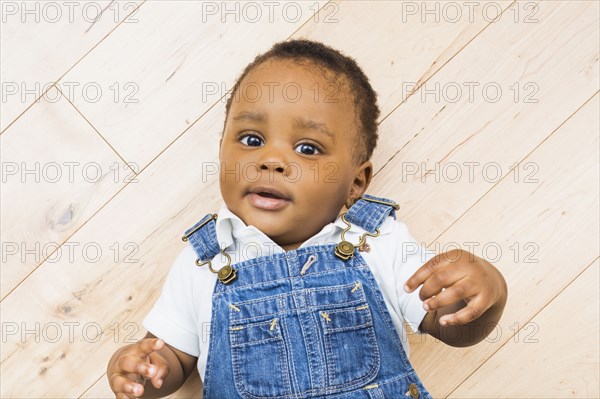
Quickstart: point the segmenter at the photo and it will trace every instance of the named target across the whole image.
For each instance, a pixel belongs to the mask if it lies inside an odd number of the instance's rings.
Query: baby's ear
[[[359,166],[355,168],[356,172],[352,186],[345,202],[346,209],[348,209],[362,197],[366,191],[370,183],[372,178],[373,166],[372,162],[369,160],[364,162]]]
[[[354,183],[355,189],[355,194],[358,200],[366,191],[371,181],[373,172],[373,163],[369,160],[366,161],[358,167],[357,172]]]

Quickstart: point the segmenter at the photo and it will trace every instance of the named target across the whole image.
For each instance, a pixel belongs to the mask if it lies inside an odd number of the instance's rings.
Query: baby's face
[[[255,226],[286,250],[293,250],[332,221],[367,189],[372,173],[372,165],[369,160],[361,165],[352,165],[352,157],[356,140],[355,111],[352,101],[345,88],[325,79],[320,73],[286,60],[269,60],[252,70],[242,82],[231,104],[220,147],[220,185],[223,198],[228,208],[247,224]],[[274,189],[276,195],[263,192]]]

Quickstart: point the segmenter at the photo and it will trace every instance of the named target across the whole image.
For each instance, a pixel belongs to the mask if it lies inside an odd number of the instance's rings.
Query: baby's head
[[[306,40],[294,40],[276,44],[246,67],[238,79],[227,102],[225,123],[220,144],[220,185],[222,196],[227,207],[248,225],[253,225],[286,250],[294,249],[334,220],[364,194],[371,180],[373,169],[370,159],[377,142],[377,120],[380,114],[376,95],[367,78],[354,60],[323,44]]]

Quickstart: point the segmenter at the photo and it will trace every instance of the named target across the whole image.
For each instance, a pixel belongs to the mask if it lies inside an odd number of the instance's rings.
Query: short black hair
[[[354,164],[358,165],[370,159],[377,143],[378,135],[378,126],[377,122],[380,112],[377,102],[377,93],[373,90],[368,78],[358,65],[355,60],[322,43],[304,39],[276,42],[270,50],[255,57],[254,61],[247,65],[237,80],[226,103],[225,125],[232,101],[242,81],[250,71],[266,61],[273,59],[292,60],[300,64],[309,64],[318,68],[322,71],[332,71],[336,77],[341,76],[349,86],[349,90],[354,96],[354,107],[358,112],[355,123],[357,127],[357,146],[352,159]]]

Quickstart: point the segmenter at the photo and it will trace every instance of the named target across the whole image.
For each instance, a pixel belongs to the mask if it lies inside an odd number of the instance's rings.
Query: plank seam
[[[3,134],[19,119],[32,107],[39,102],[41,98],[45,96],[48,92],[76,66],[88,55],[97,47],[110,35],[119,27],[134,13],[138,11],[140,7],[144,4],[146,0],[142,0],[142,2],[129,14],[120,22],[89,50],[82,56],[65,72],[46,90],[37,98],[11,122],[2,130],[0,132],[0,136]]]

